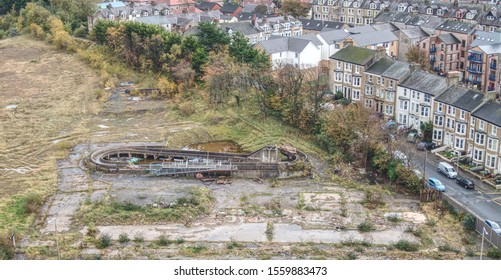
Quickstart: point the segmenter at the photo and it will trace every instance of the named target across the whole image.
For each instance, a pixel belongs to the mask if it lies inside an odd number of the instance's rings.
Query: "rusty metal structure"
[[[243,178],[285,178],[305,176],[310,174],[310,167],[307,155],[291,146],[267,146],[249,154],[242,154],[168,149],[162,146],[122,146],[98,150],[92,153],[86,162],[87,166],[93,170],[110,173],[125,173],[148,174],[156,176],[181,176],[194,177],[198,174],[208,177],[229,176]]]

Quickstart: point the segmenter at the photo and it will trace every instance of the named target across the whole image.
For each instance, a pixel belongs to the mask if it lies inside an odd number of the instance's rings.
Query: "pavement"
[[[475,189],[466,189],[456,183],[455,179],[450,179],[437,171],[438,163],[444,160],[428,151],[428,155],[426,161],[426,169],[425,174],[426,178],[433,177],[439,179],[446,187],[446,194],[463,204],[467,208],[481,218],[495,221],[499,224],[501,224],[501,191],[495,189],[477,178],[472,176],[462,170],[458,170],[459,176],[467,178],[473,181],[475,185]],[[411,162],[412,168],[418,170],[423,173],[425,160],[425,151],[416,151]]]

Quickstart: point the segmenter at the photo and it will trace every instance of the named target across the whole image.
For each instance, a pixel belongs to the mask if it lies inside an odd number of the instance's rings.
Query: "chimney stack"
[[[252,19],[252,26],[256,26],[256,21],[257,17],[256,14],[253,14]]]
[[[262,22],[265,24],[269,23],[268,22],[268,17],[266,16],[264,16]]]
[[[412,62],[412,63],[409,64],[410,74],[414,73],[414,72],[422,70],[421,69],[421,65],[417,63]]]
[[[458,85],[459,83],[461,73],[458,71],[449,71],[446,78],[447,86],[450,87],[454,85]]]
[[[378,46],[376,49],[376,61],[378,61],[383,58],[386,57],[386,48],[383,46]]]

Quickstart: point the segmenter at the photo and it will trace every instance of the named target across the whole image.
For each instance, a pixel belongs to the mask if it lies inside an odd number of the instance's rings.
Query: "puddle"
[[[240,145],[233,141],[212,141],[214,142],[201,143],[188,145],[183,148],[183,150],[195,150],[211,152],[216,152],[239,153],[243,153],[245,152]]]

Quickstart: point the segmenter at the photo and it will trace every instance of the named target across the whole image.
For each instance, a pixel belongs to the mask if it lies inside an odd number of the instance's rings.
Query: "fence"
[[[501,235],[492,230],[484,221],[483,219],[479,217],[454,199],[449,196],[443,192],[442,199],[446,201],[450,204],[457,210],[461,212],[470,214],[475,217],[476,221],[475,227],[475,231],[481,235],[482,235],[484,227],[487,233],[488,234],[484,234],[484,238],[494,246],[501,250]]]

